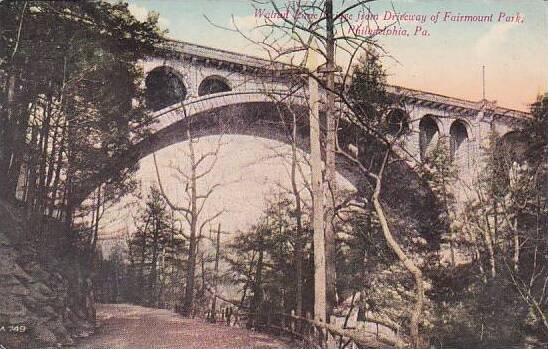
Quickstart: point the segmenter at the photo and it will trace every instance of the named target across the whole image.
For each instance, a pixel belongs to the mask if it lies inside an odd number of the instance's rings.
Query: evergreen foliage
[[[241,287],[244,291],[240,302],[241,306],[260,316],[266,316],[267,312],[274,313],[278,312],[289,313],[296,308],[296,292],[297,284],[295,247],[299,239],[303,246],[303,282],[305,291],[313,288],[313,262],[312,233],[309,220],[303,220],[303,231],[301,237],[297,232],[294,203],[285,196],[276,196],[269,204],[260,222],[249,230],[238,235],[230,245],[228,252],[225,257],[230,266],[229,273],[233,283]],[[305,312],[313,313],[313,303],[312,292],[305,292],[303,302],[303,308]]]
[[[151,16],[148,21],[140,22],[129,13],[126,3],[113,4],[98,1],[66,2],[35,1],[31,2],[4,2],[0,4],[0,175],[0,192],[3,198],[16,198],[26,206],[30,215],[47,215],[66,220],[70,226],[76,206],[83,198],[79,197],[79,188],[105,168],[129,147],[132,138],[143,137],[150,120],[143,107],[143,93],[140,88],[143,73],[135,63],[154,51],[154,44],[162,39],[156,26],[157,18]],[[126,190],[132,168],[112,174],[108,194],[112,198]]]
[[[109,258],[99,258],[98,274],[96,278],[101,301],[106,302],[125,302],[148,306],[173,309],[179,304],[182,296],[184,273],[188,251],[185,237],[179,229],[177,219],[167,206],[157,188],[151,187],[150,192],[147,197],[145,206],[136,219],[136,231],[127,239],[127,246],[117,245],[111,252]]]

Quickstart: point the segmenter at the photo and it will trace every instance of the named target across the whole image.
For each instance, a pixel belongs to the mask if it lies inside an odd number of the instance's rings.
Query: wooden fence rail
[[[246,311],[234,306],[227,306],[220,313],[214,315],[208,312],[207,317],[230,326],[238,326],[278,335],[289,336],[299,341],[302,349],[384,349],[405,348],[402,342],[387,337],[376,331],[372,331],[365,329],[346,329],[327,323],[316,321],[308,314],[304,317],[292,314],[267,312],[263,313],[255,313]]]

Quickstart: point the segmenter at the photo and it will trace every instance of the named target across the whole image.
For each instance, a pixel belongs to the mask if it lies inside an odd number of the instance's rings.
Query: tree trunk
[[[21,173],[21,168],[23,164],[26,151],[26,134],[28,126],[30,111],[27,109],[30,102],[26,97],[21,97],[25,99],[17,103],[16,114],[12,116],[12,127],[11,132],[13,133],[11,143],[12,150],[11,153],[10,165],[8,175],[9,196],[15,198],[17,193],[17,187]]]
[[[30,150],[28,167],[27,174],[28,178],[27,181],[26,196],[25,200],[26,204],[26,213],[27,217],[30,217],[34,204],[36,189],[37,172],[36,171],[36,160],[37,152],[34,150],[37,149],[38,143],[38,127],[34,126],[33,125],[31,133],[31,138],[29,146]]]
[[[296,316],[302,316],[303,286],[303,239],[302,216],[301,197],[297,185],[296,175],[297,165],[297,143],[296,145],[297,129],[296,116],[293,112],[292,139],[292,153],[291,176],[292,191],[295,199],[296,210],[295,214],[296,218],[297,234],[295,245],[295,257],[296,279],[296,292],[295,296],[296,306]]]
[[[15,80],[15,76],[13,74],[7,74],[6,84],[2,89],[2,100],[1,102],[4,107],[0,112],[0,197],[6,197],[9,191],[8,184],[8,173],[10,165],[10,160],[12,156],[12,144],[11,140],[13,136],[11,129],[11,111],[14,92]]]
[[[197,247],[197,220],[198,216],[197,199],[197,187],[196,189],[197,181],[197,168],[195,152],[191,135],[189,130],[187,130],[187,138],[189,141],[189,145],[191,165],[190,187],[191,191],[191,202],[189,248],[189,254],[186,278],[185,292],[182,310],[182,314],[185,316],[191,316],[193,311],[195,274]]]
[[[389,151],[386,154],[378,176],[375,176],[376,184],[374,192],[372,196],[372,200],[374,208],[379,220],[385,240],[389,246],[404,266],[412,275],[415,281],[416,293],[417,298],[416,299],[414,308],[411,314],[410,325],[410,334],[412,342],[412,345],[415,349],[420,347],[419,327],[420,321],[420,317],[422,313],[424,300],[424,288],[422,272],[415,264],[405,253],[393,236],[389,226],[381,204],[379,199],[382,183],[384,169],[389,155]]]
[[[158,245],[160,225],[160,221],[159,217],[155,217],[155,226],[153,232],[152,252],[151,265],[151,272],[149,281],[150,287],[152,294],[150,301],[152,306],[158,306],[159,300],[157,297],[157,284],[158,252]]]
[[[47,169],[45,183],[44,198],[45,206],[45,210],[44,214],[50,215],[52,208],[54,204],[53,199],[54,194],[52,190],[52,184],[54,176],[55,170],[56,156],[58,153],[58,148],[61,148],[62,137],[62,133],[58,125],[60,121],[60,117],[57,117],[55,121],[54,131],[52,141],[51,149],[49,149],[49,154],[47,164]]]
[[[491,273],[491,277],[494,278],[496,277],[496,264],[495,255],[492,238],[488,227],[487,228],[481,229],[485,244],[488,252],[490,268]]]
[[[513,236],[514,252],[513,256],[514,272],[518,272],[519,268],[520,248],[520,242],[519,233],[517,229],[517,219],[514,220],[513,231]]]
[[[250,320],[254,319],[256,325],[259,320],[260,309],[262,301],[263,294],[262,293],[262,274],[264,253],[263,252],[263,245],[262,232],[259,231],[259,253],[256,270],[253,286],[253,296],[252,301],[250,307],[250,311],[254,312],[254,316],[250,316]],[[252,324],[248,323],[248,327],[252,327]]]
[[[49,215],[53,215],[54,210],[58,207],[58,194],[61,174],[61,170],[63,166],[63,155],[65,150],[66,134],[66,127],[65,127],[62,134],[61,139],[61,145],[60,145],[55,164],[55,172],[54,179],[51,190],[51,203]]]
[[[16,126],[14,108],[16,75],[12,72],[7,79],[7,94],[5,110],[6,110],[5,115],[1,129],[2,129],[2,158],[0,164],[0,169],[2,172],[0,175],[0,181],[2,181],[0,189],[2,197],[11,197],[15,190],[13,187],[12,172],[12,166],[14,158],[17,158],[17,154],[15,154],[17,150],[14,146],[14,142]]]
[[[242,308],[244,305],[245,300],[247,295],[247,292],[249,287],[250,281],[251,283],[252,268],[255,258],[255,253],[253,253],[251,259],[249,263],[249,267],[248,271],[246,275],[249,275],[248,280],[244,285],[242,293],[242,296],[240,300],[240,306],[238,307]]]
[[[218,287],[219,275],[218,268],[219,270],[220,248],[220,240],[221,230],[221,226],[219,223],[218,227],[216,241],[215,263],[214,264],[214,293],[212,302],[211,311],[210,322],[216,322],[216,301],[218,293]]]
[[[50,94],[48,97],[44,120],[41,126],[40,149],[40,159],[38,175],[38,185],[36,199],[36,204],[34,208],[35,213],[40,216],[44,215],[45,199],[47,194],[46,185],[46,174],[48,158],[49,139],[50,127],[53,110],[53,98]]]
[[[141,252],[139,268],[139,278],[138,282],[139,286],[138,290],[142,292],[140,295],[139,304],[144,305],[146,300],[144,297],[144,276],[146,259],[146,232],[148,228],[150,221],[150,216],[146,222],[142,233],[141,248]]]
[[[313,240],[314,248],[314,313],[316,321],[326,321],[326,292],[325,294],[326,282],[324,220],[324,208],[323,199],[324,195],[323,188],[322,167],[320,143],[319,108],[318,82],[311,76],[309,80],[310,106],[311,110],[309,119],[310,123],[311,161],[311,181],[313,201],[313,222],[314,236]]]
[[[391,248],[408,271],[413,275],[415,283],[417,297],[414,308],[411,315],[410,326],[410,335],[413,343],[412,343],[415,348],[419,348],[420,341],[419,334],[419,326],[424,300],[424,288],[422,276],[422,272],[420,270],[405,254],[392,235],[387,222],[381,205],[377,197],[373,197],[373,203],[380,222],[385,239],[390,247]]]
[[[102,186],[97,187],[97,197],[95,211],[94,215],[95,219],[93,228],[92,229],[91,243],[89,247],[88,264],[88,270],[91,271],[93,267],[92,268],[95,253],[97,246],[98,234],[100,218],[101,213],[100,210],[102,204],[101,201],[101,190]]]
[[[68,234],[71,232],[74,208],[76,206],[74,194],[75,172],[75,156],[73,149],[75,149],[75,131],[70,116],[73,108],[69,108],[68,116],[65,127],[67,128],[67,162],[66,179],[63,202],[66,203],[65,210],[65,217]]]
[[[335,44],[334,35],[333,4],[332,0],[325,0],[326,29],[326,62],[327,76],[326,87],[327,91],[326,110],[326,123],[327,123],[325,152],[326,156],[326,184],[327,196],[325,218],[325,238],[326,272],[326,320],[329,321],[336,303],[336,244],[334,226],[333,227],[336,186],[336,166],[335,159],[337,123],[335,112],[335,96],[333,92],[335,86],[334,82],[335,64]]]

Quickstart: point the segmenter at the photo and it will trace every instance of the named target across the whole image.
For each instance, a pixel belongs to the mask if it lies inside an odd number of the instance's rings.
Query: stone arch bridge
[[[109,165],[102,175],[89,181],[81,193],[82,200],[101,183],[106,182],[115,171],[130,166],[156,150],[188,139],[186,129],[195,137],[217,134],[228,134],[251,135],[289,143],[287,125],[279,115],[295,112],[306,116],[306,91],[294,92],[288,98],[288,92],[292,87],[288,80],[285,66],[275,66],[269,61],[241,54],[178,41],[169,41],[160,46],[158,55],[141,62],[146,77],[144,83],[147,105],[152,111],[155,122],[151,129],[151,135],[145,139],[136,139],[124,158]],[[449,140],[452,158],[456,161],[460,177],[469,181],[481,161],[483,150],[488,144],[490,135],[494,132],[500,135],[509,134],[520,127],[529,114],[501,107],[486,100],[475,102],[391,85],[388,92],[400,96],[404,103],[404,107],[394,111],[399,121],[408,129],[404,141],[409,164],[419,163],[443,137]],[[338,171],[357,187],[359,179],[353,166],[343,159],[338,159]],[[302,118],[298,146],[308,152],[308,120]],[[352,147],[352,142],[341,135],[340,140],[343,146]]]

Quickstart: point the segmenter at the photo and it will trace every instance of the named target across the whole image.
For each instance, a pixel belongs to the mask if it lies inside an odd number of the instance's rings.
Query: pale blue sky
[[[545,15],[548,6],[541,0],[516,0],[496,1],[492,0],[456,1],[412,0],[388,1],[380,0],[371,4],[372,10],[382,18],[386,10],[393,8],[400,12],[428,15],[427,23],[419,24],[430,32],[429,36],[414,36],[415,23],[402,23],[402,27],[410,32],[410,36],[381,37],[380,42],[393,58],[384,60],[390,75],[390,81],[395,84],[473,100],[481,100],[481,66],[486,65],[486,93],[488,99],[498,101],[499,105],[525,110],[538,93],[546,90],[546,62]],[[252,27],[254,11],[249,0],[188,0],[184,1],[166,0],[130,0],[131,10],[137,15],[145,16],[147,9],[160,12],[162,26],[169,30],[168,37],[214,47],[253,54],[261,54],[239,34],[214,27],[205,19],[205,14],[215,23],[222,26],[231,26],[232,16],[245,32]],[[494,23],[481,23],[431,22],[431,16],[441,11],[441,17],[445,11],[465,15],[493,15]],[[507,18],[519,12],[525,20],[520,24],[497,21],[501,12],[507,13]],[[336,4],[341,5],[343,0],[335,0]]]

